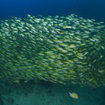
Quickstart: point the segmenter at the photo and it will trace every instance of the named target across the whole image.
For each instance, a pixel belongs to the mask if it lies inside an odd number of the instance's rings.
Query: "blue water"
[[[22,17],[26,16],[26,14],[36,15],[41,14],[45,16],[48,15],[67,15],[73,13],[74,13],[85,18],[93,18],[97,20],[98,21],[105,21],[105,0],[0,0],[0,18],[10,18],[8,17],[15,16]]]

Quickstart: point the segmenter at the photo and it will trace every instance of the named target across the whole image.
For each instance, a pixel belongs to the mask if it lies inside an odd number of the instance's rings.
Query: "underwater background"
[[[105,0],[84,0],[86,1],[82,0],[49,0],[51,1],[47,0],[0,0],[0,18],[7,18],[13,16],[23,17],[27,15],[27,14],[36,15],[41,14],[45,16],[52,15],[67,15],[73,13],[86,18],[92,18],[97,20],[98,21],[105,21]]]
[[[12,77],[8,79],[12,79],[16,82],[15,83],[4,79],[6,75],[6,73],[3,77],[1,73],[0,76],[0,105],[105,105],[105,86],[94,87],[88,86],[83,86],[83,87],[78,84],[67,84],[67,85],[56,83],[52,83],[51,81],[47,82],[42,79],[43,80],[28,81],[27,83],[27,79],[25,82],[16,80],[14,80],[15,75],[13,79]],[[44,17],[48,17],[53,20],[51,16],[63,16],[63,18],[67,16],[67,15],[74,14],[79,15],[77,16],[82,17],[85,19],[94,19],[98,22],[105,22],[105,0],[0,0],[0,24],[4,23],[3,22],[3,21],[11,24],[11,22],[15,22],[15,19],[8,22],[4,20],[6,19],[8,20],[13,18],[14,17],[22,18],[27,17],[27,14],[29,14],[28,19],[34,19],[34,18],[29,15],[38,16],[42,15]],[[73,92],[77,94],[79,98],[77,99],[76,99],[70,96],[69,92]],[[0,34],[6,31],[5,30],[1,24],[0,30]],[[61,28],[61,30],[67,30],[68,33],[70,28],[66,26]],[[0,54],[3,53],[1,44],[3,40],[1,37],[0,42],[1,50]],[[0,66],[1,67],[5,68],[4,62],[3,65],[1,61],[0,60],[1,65]],[[105,85],[105,80],[104,75],[101,76],[104,77],[100,80],[104,80],[103,83]],[[101,68],[105,73],[105,66]],[[103,26],[101,30],[101,28],[97,28],[95,29],[100,29],[99,31],[103,30]],[[105,37],[105,34],[102,33],[104,37]],[[3,68],[0,68],[1,72]],[[76,19],[75,16],[72,18]],[[18,49],[20,49],[19,46]],[[104,63],[103,62],[102,67]],[[58,33],[61,34],[63,33]],[[6,51],[8,50],[3,50]],[[105,60],[105,59],[101,59],[104,60]]]

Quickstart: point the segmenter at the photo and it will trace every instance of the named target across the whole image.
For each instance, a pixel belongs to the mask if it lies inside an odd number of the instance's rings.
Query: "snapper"
[[[79,98],[78,94],[73,92],[69,92],[70,97],[75,98],[73,99],[78,99]]]

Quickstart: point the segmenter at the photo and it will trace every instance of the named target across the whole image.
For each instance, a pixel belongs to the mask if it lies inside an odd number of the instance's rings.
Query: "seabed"
[[[105,105],[105,87],[96,88],[88,87],[81,87],[77,85],[70,85],[72,86],[62,85],[57,84],[41,81],[40,81],[36,83],[32,81],[31,81],[28,83],[21,83],[13,84],[6,82],[2,81],[4,82],[0,82],[0,105]],[[73,99],[73,98],[69,96],[69,91],[74,92],[76,92],[79,96],[79,98],[77,99]]]

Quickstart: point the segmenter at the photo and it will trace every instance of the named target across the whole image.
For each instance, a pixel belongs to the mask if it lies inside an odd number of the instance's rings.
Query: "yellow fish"
[[[71,92],[73,93],[69,92],[70,97],[75,98],[73,99],[78,99],[79,98],[78,94],[77,94],[73,92]]]

